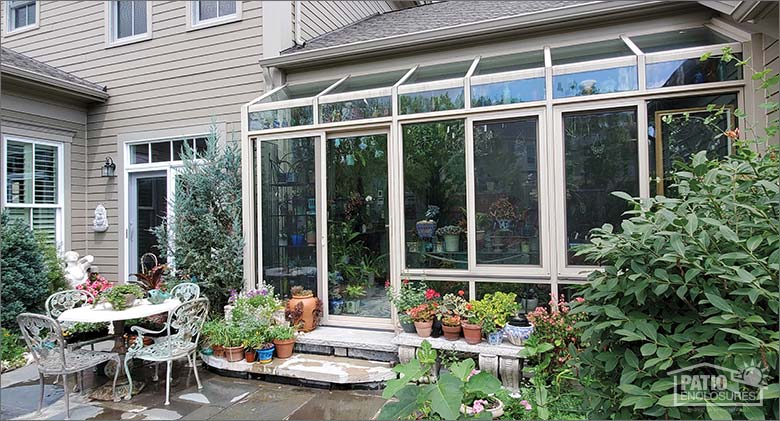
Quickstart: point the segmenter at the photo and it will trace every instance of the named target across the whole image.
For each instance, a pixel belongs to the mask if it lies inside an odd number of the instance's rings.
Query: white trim
[[[12,36],[21,33],[27,32],[36,29],[40,27],[40,9],[42,2],[38,0],[32,0],[35,5],[35,21],[33,24],[22,26],[12,30],[10,29],[11,25],[12,15],[10,10],[11,8],[11,2],[7,0],[3,1],[4,6],[3,13],[5,17],[3,36]]]
[[[105,48],[110,48],[153,39],[152,28],[152,23],[153,15],[152,11],[153,1],[150,0],[145,2],[146,10],[146,32],[141,34],[136,34],[126,37],[118,38],[118,27],[115,20],[117,0],[104,0],[104,16]]]
[[[699,47],[695,47],[650,53],[646,54],[646,59],[648,64],[661,62],[665,62],[695,58],[698,59],[705,53],[712,53],[713,58],[721,56],[722,54],[721,50],[725,47],[730,47],[733,53],[742,53],[742,45],[739,43],[726,43]]]
[[[348,92],[329,94],[324,95],[319,98],[318,99],[319,104],[333,103],[351,100],[368,99],[372,98],[389,97],[392,92],[392,86],[370,89]]]
[[[199,0],[186,0],[186,31],[192,31],[221,25],[243,20],[242,19],[242,7],[243,1],[239,0],[235,1],[236,7],[235,13],[204,20],[199,20],[199,8],[195,7]]]
[[[505,72],[471,76],[470,81],[472,87],[475,86],[495,83],[536,78],[543,78],[545,75],[545,70],[544,66],[539,68],[527,69]]]
[[[408,84],[403,84],[398,87],[398,95],[420,92],[424,92],[464,87],[465,83],[465,78],[458,78],[454,79],[450,79]]]

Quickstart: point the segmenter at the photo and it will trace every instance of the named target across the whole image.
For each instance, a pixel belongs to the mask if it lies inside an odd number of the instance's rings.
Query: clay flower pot
[[[249,348],[244,351],[244,356],[247,363],[252,363],[256,361],[256,350],[253,348]]]
[[[479,344],[482,340],[482,326],[478,324],[471,324],[466,322],[462,322],[462,326],[464,338],[467,343],[472,345]]]
[[[294,349],[295,339],[281,340],[276,340],[278,339],[273,340],[274,345],[276,350],[276,354],[277,358],[281,359],[285,359],[291,357]]]
[[[414,323],[418,336],[423,337],[430,337],[432,331],[433,325],[433,321],[425,321],[421,322],[415,321]]]
[[[295,315],[290,324],[301,326],[300,329],[306,332],[312,331],[316,328],[318,321],[318,317],[315,317],[315,312],[318,307],[318,299],[311,294],[307,295],[301,296],[294,296],[288,300],[287,309],[291,314]],[[299,316],[296,315],[300,312]]]
[[[244,349],[241,345],[236,347],[225,347],[224,350],[225,357],[228,362],[235,362],[240,361],[244,359]]]
[[[213,352],[213,356],[215,357],[224,358],[224,347],[221,345],[212,345],[211,348]]]
[[[453,341],[458,340],[460,336],[461,329],[461,325],[455,326],[448,326],[443,324],[442,327],[443,331],[443,335],[446,340]]]

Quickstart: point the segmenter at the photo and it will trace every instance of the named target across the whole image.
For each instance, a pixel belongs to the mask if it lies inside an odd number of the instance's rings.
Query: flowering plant
[[[468,313],[466,307],[469,303],[462,297],[466,294],[463,290],[459,290],[457,295],[451,293],[444,295],[442,302],[438,309],[437,316],[445,326],[459,326],[462,319],[462,316]]]
[[[573,356],[570,352],[569,344],[573,345],[576,351],[580,348],[581,329],[577,328],[575,324],[586,319],[586,312],[570,313],[570,304],[565,301],[563,294],[556,303],[556,299],[551,294],[550,306],[552,310],[548,311],[545,307],[538,307],[527,316],[530,322],[535,327],[532,335],[537,338],[540,343],[548,343],[554,345],[551,350],[553,354],[548,369],[550,373],[556,372],[563,367]],[[576,302],[583,302],[583,298],[577,297]]]
[[[92,294],[96,298],[104,292],[108,290],[114,286],[115,284],[107,280],[98,273],[93,273],[91,272],[87,281],[82,284],[77,285],[75,289],[87,291]],[[92,304],[92,299],[89,299],[88,302]]]
[[[406,311],[406,314],[415,322],[425,322],[432,321],[434,317],[437,307],[436,303],[430,302],[426,302],[411,308]]]
[[[405,314],[407,310],[424,302],[426,298],[425,293],[428,289],[427,285],[423,282],[411,282],[407,279],[403,279],[398,291],[394,291],[388,280],[385,285],[387,296],[392,305],[394,305],[402,321],[409,322],[408,315]]]
[[[506,198],[501,198],[492,203],[489,209],[489,213],[493,218],[497,219],[516,219],[516,215],[514,205]]]
[[[434,300],[440,297],[440,294],[433,289],[429,288],[425,292],[424,296],[426,300]]]
[[[236,323],[252,322],[256,321],[262,324],[271,324],[272,315],[275,311],[283,308],[281,300],[275,296],[273,286],[263,285],[258,289],[246,290],[237,295],[234,289],[231,294],[229,301],[234,306],[231,318]]]
[[[459,235],[463,232],[461,228],[461,227],[453,225],[447,225],[436,230],[436,234],[443,237],[443,236],[450,235]]]

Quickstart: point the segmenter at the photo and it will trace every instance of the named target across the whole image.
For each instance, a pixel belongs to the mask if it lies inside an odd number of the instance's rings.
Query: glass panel
[[[457,78],[464,78],[474,60],[452,63],[448,63],[436,65],[422,66],[419,68],[403,83],[404,85],[416,83],[420,83]]]
[[[144,144],[130,145],[130,164],[141,164],[149,162],[149,144]]]
[[[26,25],[31,25],[35,24],[36,18],[36,2],[31,2],[27,7],[27,16]]]
[[[147,32],[147,7],[146,2],[142,1],[135,1],[133,4],[134,11],[133,30],[133,35],[143,34]]]
[[[471,90],[471,106],[476,107],[518,103],[532,101],[544,100],[545,96],[545,77],[535,78],[493,83],[477,85],[472,85]]]
[[[4,210],[8,214],[11,221],[17,220],[23,223],[28,226],[30,226],[30,219],[31,209],[29,208],[6,207]]]
[[[381,134],[367,136],[327,139],[327,172],[329,297],[332,313],[339,312],[339,301],[343,300],[344,304],[341,309],[344,313],[363,317],[390,318],[390,306],[385,293],[385,283],[389,278],[389,253],[387,195],[387,135]],[[316,243],[315,228],[313,220],[307,231],[307,240]],[[314,213],[314,203],[312,199],[308,211]]]
[[[487,57],[481,58],[473,75],[481,75],[520,70],[545,67],[543,51],[535,51],[501,56]]]
[[[151,156],[152,162],[165,162],[170,161],[170,153],[171,143],[167,141],[165,142],[158,142],[150,144],[151,148]]]
[[[35,144],[35,176],[34,180],[35,188],[35,203],[46,204],[54,204],[58,203],[58,188],[57,184],[58,166],[58,151],[56,147],[47,145]]]
[[[409,93],[399,95],[399,106],[402,114],[409,114],[460,109],[464,107],[464,87],[457,87],[455,88]]]
[[[673,98],[648,101],[648,129],[651,188],[651,195],[675,196],[675,192],[668,188],[672,184],[671,175],[676,161],[688,161],[697,151],[706,150],[710,158],[723,157],[730,153],[731,148],[730,139],[722,133],[734,129],[736,122],[733,112],[737,105],[737,98],[735,94],[712,96]],[[709,104],[719,106],[726,105],[725,112],[719,116],[714,116],[715,113],[706,111]],[[654,180],[659,174],[663,174],[663,179],[658,183]],[[709,122],[705,122],[706,117],[715,117]]]
[[[14,9],[13,13],[14,17],[12,24],[12,29],[20,28],[26,26],[27,22],[27,8],[23,6]]]
[[[639,193],[638,171],[637,118],[637,109],[593,111],[563,114],[563,119],[565,154],[565,179],[566,193],[565,198],[568,265],[594,264],[574,255],[570,247],[589,241],[589,231],[608,222],[618,229],[623,218],[622,213],[627,209],[625,201],[612,195],[611,192],[622,191],[637,197]]]
[[[379,88],[390,87],[396,83],[407,73],[409,69],[394,71],[383,73],[350,77],[328,93],[331,94],[349,92]]]
[[[267,103],[293,99],[313,97],[319,94],[333,84],[338,80],[330,80],[328,81],[324,81],[300,84],[294,84],[286,86],[260,101],[259,103]]]
[[[637,36],[631,36],[630,38],[645,54],[649,53],[687,48],[727,43],[736,42],[728,38],[705,27],[699,27],[688,29]]]
[[[549,308],[548,304],[550,299],[551,287],[549,284],[535,284],[512,282],[476,282],[475,287],[476,299],[481,299],[487,294],[493,294],[497,292],[511,293],[515,293],[517,297],[516,300],[521,306],[521,312],[527,313],[533,311],[535,308],[540,306]]]
[[[553,48],[551,50],[552,65],[556,65],[597,60],[618,57],[634,55],[630,48],[620,39],[611,40]]]
[[[474,138],[476,234],[477,263],[488,265],[540,265],[537,142],[538,125],[536,117],[512,120],[481,122],[474,122]]]
[[[411,268],[452,268],[463,269],[467,268],[466,236],[462,234],[466,226],[466,194],[464,141],[464,122],[460,120],[446,121],[403,125],[404,203],[406,251],[406,267]]]
[[[317,138],[309,137],[266,141],[260,143],[261,200],[262,218],[262,279],[274,286],[279,294],[289,297],[291,286],[300,285],[317,293],[317,244],[307,242],[306,234],[316,222],[316,211],[315,176],[315,144]]]
[[[232,15],[236,13],[236,4],[235,0],[219,0],[219,16],[225,16]]]
[[[589,71],[562,75],[557,75],[553,76],[554,98],[560,98],[618,92],[634,90],[638,90],[637,73],[637,66],[622,67]]]
[[[186,141],[182,140],[174,140],[173,143],[173,151],[174,155],[173,160],[183,160],[185,152],[184,146]]]
[[[27,143],[8,141],[7,145],[6,166],[6,176],[7,190],[6,194],[8,203],[18,203],[33,204],[33,144]]]
[[[140,259],[144,254],[149,253],[155,254],[161,262],[159,246],[156,237],[151,231],[151,229],[160,225],[167,214],[167,177],[163,176],[157,177],[136,178],[136,201],[137,205],[136,214],[137,225],[135,234],[137,239],[136,244],[136,251],[139,262],[136,261],[138,273],[142,270],[140,263]]]
[[[392,103],[390,95],[385,97],[365,98],[339,102],[320,104],[320,117],[321,123],[355,120],[370,118],[390,117],[392,113]]]
[[[467,281],[449,281],[427,280],[423,281],[413,281],[416,282],[422,282],[432,289],[439,293],[442,297],[447,294],[451,294],[458,295],[458,291],[464,291],[464,298],[468,300],[469,294],[469,286]]]
[[[297,126],[308,125],[313,124],[313,106],[298,107],[270,110],[251,112],[249,114],[249,130],[262,130],[274,128]]]
[[[32,208],[33,226],[33,230],[42,233],[45,239],[45,241],[51,244],[56,244],[56,215],[58,210],[53,208]]]
[[[200,137],[195,139],[195,148],[196,156],[201,157],[203,157],[208,147],[208,143],[207,138],[203,137]]]
[[[735,80],[742,80],[742,67],[736,66],[736,59],[727,63],[721,61],[719,57],[711,57],[702,62],[699,58],[693,58],[646,64],[647,89],[673,86]],[[741,60],[742,54],[736,53],[737,60]]]
[[[133,34],[133,2],[128,0],[122,0],[116,2],[117,36],[116,34],[117,39],[132,36]]]
[[[198,3],[198,10],[199,12],[198,17],[200,21],[211,19],[218,17],[218,0],[200,0]]]

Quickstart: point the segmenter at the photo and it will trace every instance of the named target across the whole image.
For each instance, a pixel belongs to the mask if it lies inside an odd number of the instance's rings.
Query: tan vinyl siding
[[[372,15],[394,10],[388,2],[378,1],[301,1],[297,2],[301,8],[301,37],[304,41],[334,30]]]
[[[764,53],[763,68],[771,68],[774,75],[780,72],[780,44],[779,40],[764,34],[763,41],[763,51]],[[765,97],[766,101],[777,103],[780,99],[780,86],[775,85],[766,90]],[[780,117],[780,113],[778,111],[770,112],[767,109],[767,120],[770,121],[774,120]],[[774,140],[776,145],[779,143],[777,135]]]

